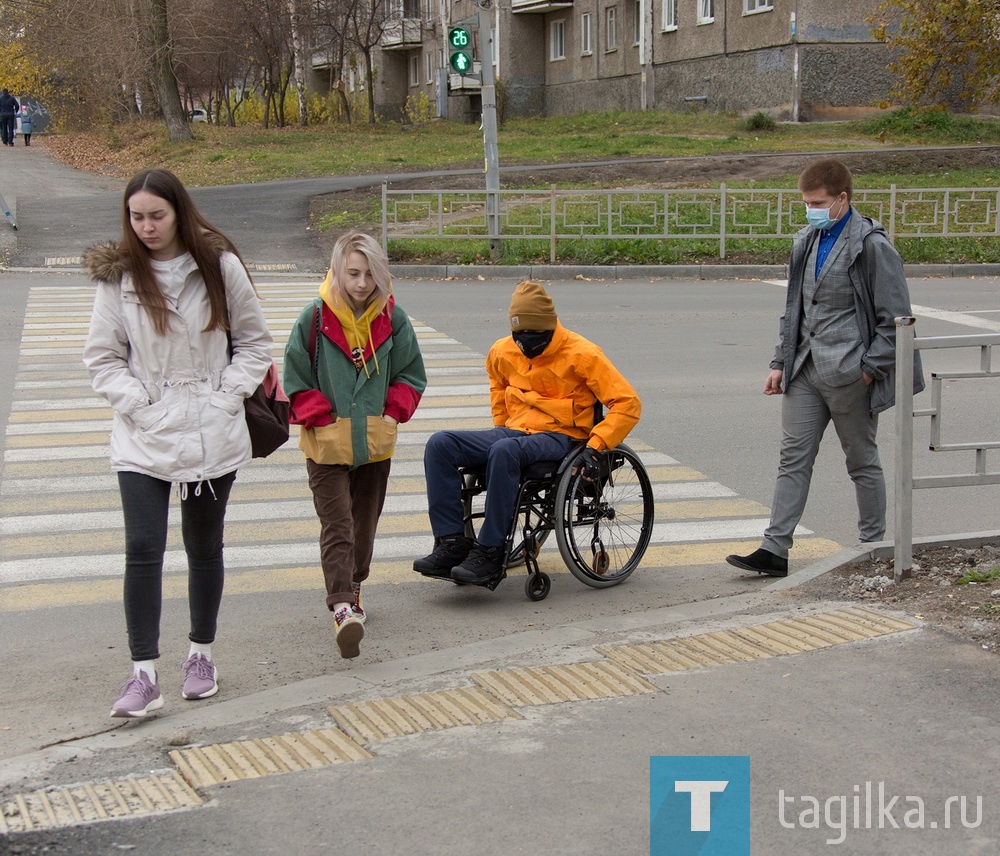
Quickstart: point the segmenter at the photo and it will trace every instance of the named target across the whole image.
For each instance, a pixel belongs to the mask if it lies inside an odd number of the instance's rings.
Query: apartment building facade
[[[467,24],[482,41],[473,24],[489,14],[494,38],[494,75],[501,85],[507,115],[553,115],[616,109],[704,109],[741,113],[763,111],[778,119],[813,120],[861,116],[886,99],[893,80],[886,46],[873,40],[865,18],[873,8],[870,0],[536,0],[494,0],[489,9],[481,10],[470,0],[394,0],[393,17],[381,41],[375,97],[379,111],[389,117],[399,116],[408,97],[426,96],[440,115],[470,120],[479,118],[478,82],[449,72],[446,38],[451,26]],[[485,61],[486,45],[477,44],[477,60]]]

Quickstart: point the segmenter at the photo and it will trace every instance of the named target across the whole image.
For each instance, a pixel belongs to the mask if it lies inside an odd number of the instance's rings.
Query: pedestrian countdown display
[[[473,42],[470,30],[464,27],[454,27],[449,30],[448,36],[449,50],[449,63],[452,69],[460,74],[465,74],[471,71],[473,63]]]

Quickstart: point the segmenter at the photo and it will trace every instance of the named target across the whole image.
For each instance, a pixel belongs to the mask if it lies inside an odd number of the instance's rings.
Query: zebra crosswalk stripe
[[[0,586],[58,587],[57,605],[91,601],[70,581],[118,577],[124,565],[122,523],[116,478],[107,465],[107,441],[112,411],[92,391],[80,360],[93,300],[92,287],[37,285],[32,288],[27,303],[10,416],[5,428],[0,507]],[[422,579],[408,571],[410,558],[425,552],[429,540],[421,452],[432,431],[447,427],[486,428],[492,425],[483,356],[417,318],[414,325],[425,359],[430,384],[412,421],[402,426],[375,552],[372,581],[419,584]],[[319,581],[315,518],[295,429],[288,445],[267,460],[257,461],[240,471],[227,515],[226,565],[236,579],[257,575],[259,585],[285,586],[290,579]],[[672,561],[666,548],[707,562],[716,544],[720,555],[748,539],[755,541],[766,523],[767,509],[688,467],[662,451],[645,447],[639,435],[628,442],[640,451],[652,479],[657,519],[645,568]],[[257,284],[275,343],[275,360],[280,370],[284,344],[301,308],[315,295],[317,282],[301,279],[268,282],[263,276]],[[164,568],[168,580],[182,579],[186,565],[177,520],[173,519]],[[53,606],[53,599],[15,598],[12,589],[0,592],[0,610]],[[831,552],[839,546],[816,538],[813,549]],[[560,564],[553,543],[544,548]]]

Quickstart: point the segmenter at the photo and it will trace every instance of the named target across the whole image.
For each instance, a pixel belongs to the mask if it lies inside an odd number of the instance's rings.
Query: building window
[[[669,31],[677,29],[677,0],[663,0],[662,31]]]
[[[420,85],[420,78],[419,54],[413,54],[409,59],[409,85],[412,87]]]
[[[714,0],[698,0],[698,24],[714,23]]]
[[[633,39],[633,46],[639,45],[641,39],[642,17],[642,9],[641,0],[634,0]]]
[[[386,5],[387,9],[387,17],[389,20],[412,19],[419,19],[421,16],[420,4],[419,0],[388,0]]]
[[[581,55],[592,55],[591,30],[591,13],[584,13],[581,17],[580,25],[581,29]]]
[[[613,6],[606,9],[606,51],[613,51],[617,49],[617,8]]]
[[[566,59],[565,48],[565,19],[551,21],[550,32],[550,61],[556,61]]]
[[[434,57],[433,52],[429,51],[424,54],[425,60],[425,71],[426,83],[431,84],[434,80]]]
[[[773,0],[743,0],[744,14],[751,14],[760,12],[773,10]]]

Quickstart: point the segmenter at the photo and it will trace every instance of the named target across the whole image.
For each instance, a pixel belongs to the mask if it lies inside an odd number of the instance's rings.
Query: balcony
[[[418,18],[397,18],[387,22],[383,31],[380,47],[384,50],[406,50],[422,46],[422,21]]]
[[[512,12],[515,14],[540,14],[564,9],[573,8],[573,0],[529,0],[512,0]]]
[[[464,75],[453,72],[449,72],[449,91],[452,93],[465,93],[478,92],[482,90],[481,67],[480,61],[474,61],[471,74]]]

